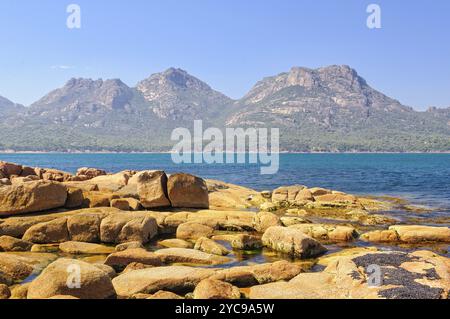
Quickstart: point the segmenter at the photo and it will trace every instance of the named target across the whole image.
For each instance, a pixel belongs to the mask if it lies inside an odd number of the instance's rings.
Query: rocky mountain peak
[[[312,106],[316,105],[326,107],[348,107],[401,108],[400,103],[386,96],[370,87],[364,79],[358,75],[357,71],[346,65],[332,65],[330,66],[313,69],[301,67],[294,67],[288,72],[282,73],[276,76],[268,77],[257,83],[247,95],[243,99],[244,104],[254,104],[262,102],[269,99],[273,99],[277,101],[282,100],[286,102]]]
[[[163,72],[154,74],[148,78],[138,83],[136,88],[142,95],[146,101],[151,103],[151,107],[154,113],[160,118],[181,119],[195,119],[200,115],[212,111],[212,109],[217,110],[225,104],[232,103],[231,99],[221,93],[214,90],[206,83],[191,75],[184,70],[177,68],[170,68]]]
[[[202,92],[208,93],[213,91],[210,86],[190,74],[184,70],[177,68],[170,68],[163,72],[154,74],[148,78],[138,83],[137,88],[143,95],[147,101],[152,101],[157,99],[164,94],[176,94],[180,91],[185,91]]]
[[[54,90],[32,105],[31,108],[53,108],[60,109],[69,106],[79,108],[89,108],[120,109],[124,108],[132,97],[133,93],[131,88],[118,79],[101,80],[103,79],[94,80],[83,78],[72,78],[61,88]]]

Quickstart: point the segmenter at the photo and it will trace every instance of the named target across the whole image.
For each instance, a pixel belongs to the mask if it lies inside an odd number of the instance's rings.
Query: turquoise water
[[[26,165],[60,169],[71,172],[75,172],[77,168],[84,166],[102,168],[112,172],[128,169],[136,170],[153,169],[162,169],[169,173],[180,171],[187,172],[207,178],[217,179],[253,188],[258,190],[273,189],[281,185],[300,184],[330,188],[357,194],[382,195],[397,196],[405,198],[416,204],[424,205],[439,209],[443,213],[450,213],[450,154],[281,154],[279,172],[274,175],[260,175],[260,165],[250,164],[173,164],[170,154],[52,154],[0,154],[0,160],[14,162]]]

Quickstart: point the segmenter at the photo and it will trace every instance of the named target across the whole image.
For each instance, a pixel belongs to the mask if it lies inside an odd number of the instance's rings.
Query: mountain
[[[180,69],[170,68],[164,72],[155,74],[137,84],[137,89],[149,104],[153,112],[161,119],[178,120],[191,120],[202,117],[203,118],[217,114],[225,106],[232,103],[232,100],[223,94],[213,90],[210,86],[198,79],[190,75],[185,71]]]
[[[0,115],[3,116],[13,115],[21,111],[23,111],[23,106],[19,104],[16,104],[9,100],[4,97],[0,96]]]
[[[71,79],[63,86],[49,93],[28,107],[19,106],[0,97],[0,129],[2,133],[0,149],[55,151],[169,151],[175,142],[170,140],[172,130],[177,127],[192,128],[194,119],[203,119],[204,127],[213,126],[223,129],[227,127],[258,127],[279,128],[281,136],[280,145],[282,151],[450,151],[450,109],[431,108],[425,112],[418,112],[372,88],[355,70],[345,65],[316,68],[293,67],[290,71],[262,79],[241,99],[236,101],[213,89],[206,83],[180,69],[171,68],[163,72],[154,74],[138,83],[136,87],[130,87],[118,79],[107,80]]]
[[[417,112],[410,108],[374,89],[350,67],[333,65],[328,67],[313,69],[294,67],[288,72],[264,79],[256,84],[239,102],[238,110],[227,118],[226,125],[231,126],[240,126],[249,127],[260,126],[277,127],[281,129],[283,150],[313,151],[421,151],[435,149],[450,150],[450,117],[441,112],[438,116],[432,112]]]

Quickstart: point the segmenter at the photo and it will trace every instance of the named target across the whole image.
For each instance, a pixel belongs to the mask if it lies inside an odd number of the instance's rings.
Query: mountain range
[[[129,87],[119,79],[101,80],[78,78],[71,79],[62,87],[54,90],[29,106],[22,106],[0,96],[0,150],[31,151],[169,151],[175,142],[170,140],[171,131],[177,127],[192,128],[194,119],[204,120],[204,126],[227,127],[280,127],[280,150],[285,151],[318,152],[322,151],[337,152],[365,151],[370,152],[450,152],[450,108],[445,109],[431,108],[424,112],[419,112],[372,88],[354,69],[344,65],[335,65],[316,69],[293,67],[290,71],[262,79],[242,99],[234,100],[213,89],[209,85],[181,69],[171,68],[141,81],[134,87]]]

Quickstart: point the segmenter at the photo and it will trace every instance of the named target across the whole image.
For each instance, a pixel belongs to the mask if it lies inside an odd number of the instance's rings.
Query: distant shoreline
[[[109,151],[78,151],[74,152],[52,151],[0,151],[0,155],[27,154],[72,154],[70,155],[79,154],[95,154],[99,155],[104,154],[172,154],[174,153],[169,151],[151,152],[131,152]],[[450,151],[444,151],[422,152],[397,152],[393,151],[381,152],[358,151],[354,152],[311,152],[289,151],[283,151],[278,154],[450,154]],[[244,154],[252,154],[247,152]],[[230,152],[224,152],[225,154]],[[196,154],[195,152],[190,154]],[[237,152],[233,154],[238,154]]]

